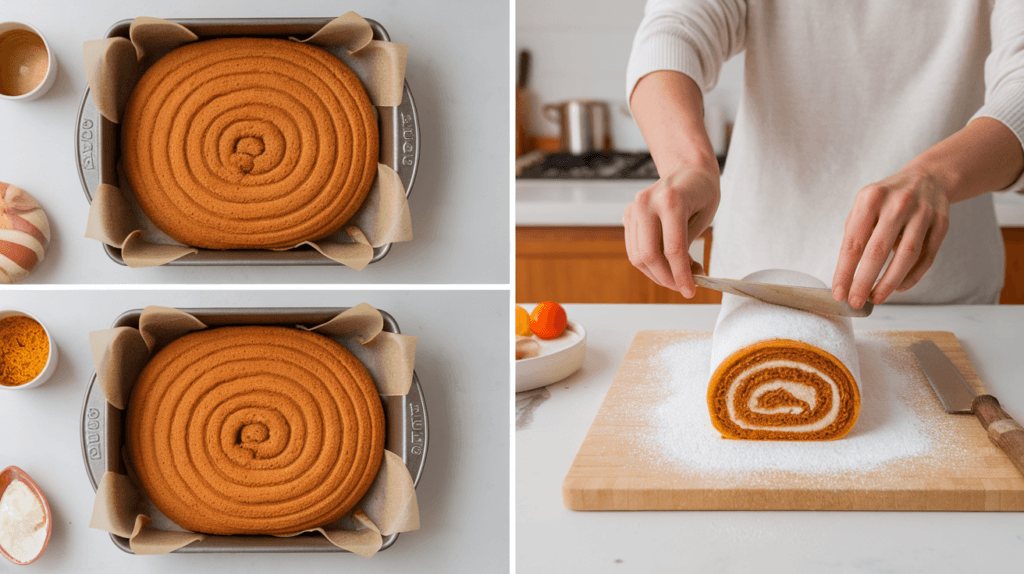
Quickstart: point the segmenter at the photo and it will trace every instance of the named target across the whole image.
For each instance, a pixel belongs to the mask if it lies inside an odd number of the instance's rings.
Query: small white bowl
[[[570,346],[552,353],[515,361],[516,369],[516,392],[527,391],[554,383],[564,379],[582,367],[586,354],[586,330],[579,324],[569,320],[565,329],[579,335],[579,340]]]
[[[24,483],[38,499],[43,509],[46,526],[46,536],[41,549],[36,556],[25,562],[18,561],[0,546],[0,555],[16,565],[27,565],[36,561],[45,551],[52,533],[52,517],[48,502],[38,485],[26,472],[16,466],[9,466],[0,472],[0,498],[13,481],[18,480]]]
[[[47,54],[48,64],[43,80],[31,91],[21,95],[6,95],[0,92],[0,100],[23,101],[35,100],[45,94],[55,82],[58,67],[56,55],[48,43],[44,35],[36,28],[26,23],[9,21],[0,23],[0,35],[6,32],[14,30],[22,30],[30,32],[38,36],[42,41]],[[5,64],[0,60],[0,66]]]
[[[58,359],[58,351],[56,343],[46,327],[39,319],[29,313],[17,310],[2,310],[0,313],[0,320],[12,316],[22,316],[30,318],[34,320],[41,325],[49,342],[49,352],[46,364],[38,376],[28,382],[21,385],[15,386],[0,385],[0,390],[9,390],[13,391],[26,389],[39,386],[49,379],[57,367]]]
[[[43,506],[43,516],[46,520],[46,538],[43,542],[43,547],[39,549],[39,554],[27,562],[18,562],[0,545],[0,555],[17,566],[27,566],[38,560],[42,556],[50,542],[50,536],[53,532],[53,518],[50,514],[50,505],[39,486],[28,473],[16,467],[8,467],[0,472],[0,497],[10,484],[16,480],[24,482]]]

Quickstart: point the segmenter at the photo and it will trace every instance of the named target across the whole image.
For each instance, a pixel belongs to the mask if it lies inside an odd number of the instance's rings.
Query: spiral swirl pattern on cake
[[[754,345],[734,354],[716,370],[709,395],[713,424],[725,437],[764,440],[829,440],[842,437],[854,426],[859,409],[859,392],[853,376],[835,357],[810,345],[790,340],[773,340]]]
[[[745,297],[724,293],[720,315],[714,331],[711,362],[712,371],[707,398],[712,424],[726,438],[757,440],[833,440],[845,436],[854,426],[859,415],[860,397],[857,381],[859,366],[852,321],[847,317],[827,316],[766,303]],[[746,276],[745,281],[808,287],[825,287],[820,280],[802,273],[784,270],[765,270]]]
[[[128,100],[122,132],[122,163],[138,204],[157,227],[182,244],[212,249],[270,249],[291,247],[303,241],[320,239],[338,230],[361,206],[375,178],[378,158],[378,133],[373,107],[358,77],[336,57],[321,48],[278,39],[227,38],[191,43],[174,50],[156,62],[140,79]]]
[[[172,342],[149,361],[133,387],[127,413],[126,436],[129,458],[145,491],[156,507],[182,528],[210,534],[289,534],[327,524],[343,516],[361,499],[374,480],[383,456],[385,423],[382,405],[372,378],[360,362],[338,343],[318,334],[280,327],[226,327],[191,333]]]

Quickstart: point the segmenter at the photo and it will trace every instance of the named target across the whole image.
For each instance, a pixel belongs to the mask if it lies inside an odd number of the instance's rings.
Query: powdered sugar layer
[[[824,475],[874,469],[899,460],[926,454],[932,449],[933,438],[910,406],[914,393],[899,357],[895,356],[891,344],[879,336],[858,333],[857,350],[860,360],[861,413],[853,430],[842,439],[822,442],[748,441],[723,439],[711,423],[707,403],[707,388],[711,346],[711,339],[685,340],[668,345],[651,359],[647,376],[659,380],[667,396],[652,413],[646,447],[663,463],[685,470],[706,473],[746,473],[765,471],[785,471],[806,474]]]

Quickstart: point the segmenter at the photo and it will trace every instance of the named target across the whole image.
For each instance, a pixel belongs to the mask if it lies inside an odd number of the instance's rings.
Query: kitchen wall
[[[612,110],[612,131],[616,149],[632,151],[647,149],[642,136],[629,114],[626,102],[625,72],[635,32],[643,16],[644,2],[637,0],[595,3],[589,0],[516,0],[516,48],[529,50],[532,58],[527,86],[533,111],[531,118],[531,131],[534,136],[554,137],[558,135],[558,125],[541,117],[540,110],[543,105],[578,98],[600,99],[610,103]],[[733,121],[742,89],[743,59],[741,54],[729,61],[723,68],[716,88],[705,97],[706,115],[710,121],[717,116],[728,121]]]

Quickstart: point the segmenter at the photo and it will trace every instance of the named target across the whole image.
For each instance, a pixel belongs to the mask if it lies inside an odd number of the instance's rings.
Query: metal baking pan
[[[116,168],[120,155],[119,126],[103,117],[96,109],[87,86],[83,95],[76,124],[75,142],[76,164],[85,195],[90,203],[100,184],[105,183],[121,187]],[[418,167],[420,144],[419,123],[415,104],[407,81],[401,105],[396,107],[377,107],[380,148],[379,162],[389,166],[398,173],[408,197],[412,189]],[[193,31],[201,40],[223,37],[263,37],[272,38],[309,37],[332,18],[212,18],[208,19],[169,19]],[[341,265],[325,257],[308,245],[286,251],[256,250],[202,250],[166,264],[191,266],[222,265]],[[105,38],[128,37],[132,20],[127,19],[116,23],[107,31]],[[389,41],[390,37],[378,21],[367,19],[373,31],[374,39]],[[106,254],[118,264],[125,265],[120,249],[103,244]],[[390,251],[391,243],[375,248],[370,264],[379,261]]]
[[[124,412],[108,404],[98,385],[95,371],[85,394],[80,421],[82,452],[87,474],[94,491],[105,471],[125,473],[122,460]],[[386,430],[386,448],[402,457],[416,485],[422,474],[428,443],[427,413],[421,385],[414,371],[410,393],[405,396],[381,396],[385,412]],[[184,309],[211,327],[238,325],[276,325],[290,327],[297,325],[311,327],[325,322],[348,308],[207,308],[203,309]],[[293,537],[208,535],[204,539],[174,551],[178,553],[247,552],[345,552],[317,533],[305,533]],[[110,328],[125,327],[138,328],[141,308],[122,313]],[[381,310],[385,331],[399,333],[399,326],[391,315]],[[110,534],[113,543],[124,552],[132,553],[128,539]],[[396,533],[383,538],[382,550],[389,548],[399,537]]]

